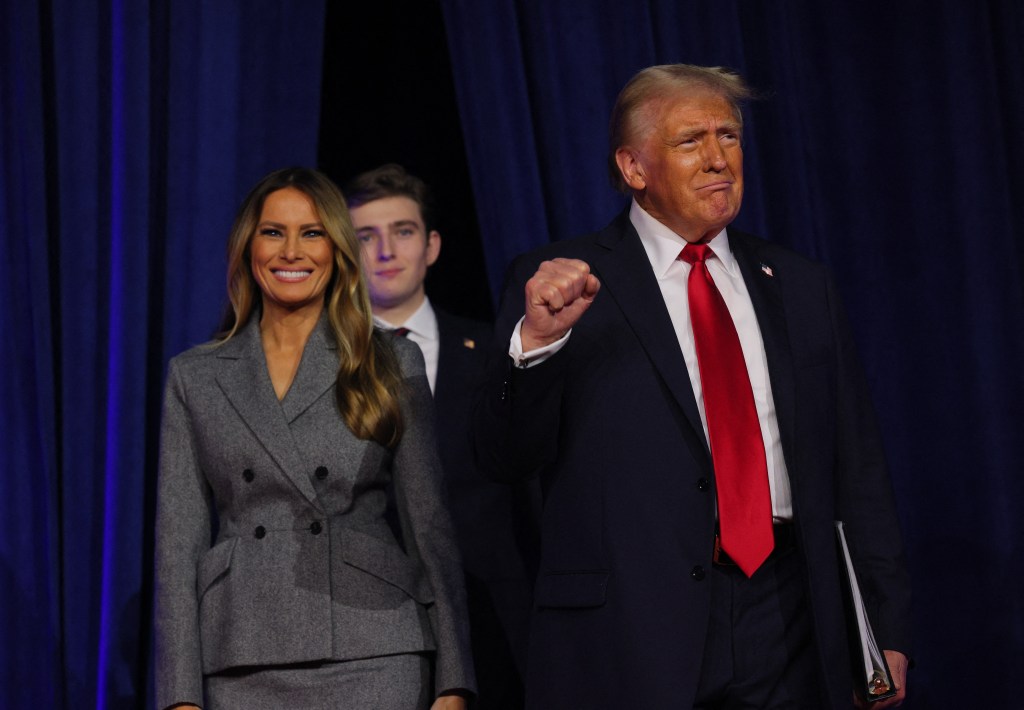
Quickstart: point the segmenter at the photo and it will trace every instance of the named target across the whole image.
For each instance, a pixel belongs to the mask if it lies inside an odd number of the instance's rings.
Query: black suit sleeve
[[[519,258],[510,267],[489,353],[484,382],[474,408],[473,427],[474,446],[479,466],[485,474],[495,480],[508,482],[533,478],[556,459],[563,383],[570,358],[571,344],[567,343],[563,349],[542,363],[526,369],[516,368],[508,354],[510,340],[516,324],[523,317],[525,283],[536,270],[535,261]]]
[[[838,421],[842,423],[837,432],[837,510],[839,519],[844,520],[851,551],[879,642],[884,649],[898,650],[910,657],[910,584],[899,528],[894,496],[885,458],[881,436],[863,370],[858,360],[849,325],[833,282],[829,279],[827,290],[838,347],[837,392]]]

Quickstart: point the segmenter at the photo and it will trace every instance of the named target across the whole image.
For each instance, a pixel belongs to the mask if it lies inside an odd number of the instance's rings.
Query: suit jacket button
[[[704,492],[708,491],[710,487],[710,483],[708,479],[704,477],[700,477],[697,481],[697,486],[698,490]]]
[[[254,537],[257,539],[262,539],[265,537],[266,533],[264,526],[260,525],[255,528],[254,533]]]
[[[691,578],[696,581],[702,581],[705,577],[705,571],[703,567],[699,565],[695,565],[692,569],[690,573]]]
[[[324,480],[328,475],[328,469],[324,466],[318,466],[315,470],[315,474],[316,478],[320,480]]]
[[[322,526],[319,521],[315,521],[308,527],[313,535],[319,535],[322,531]]]
[[[243,478],[246,482],[250,483],[254,480],[255,476],[254,472],[250,468],[246,468],[242,474]]]

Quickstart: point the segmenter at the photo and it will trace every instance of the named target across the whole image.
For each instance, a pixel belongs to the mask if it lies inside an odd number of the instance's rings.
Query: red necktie
[[[403,327],[400,327],[393,329],[393,333],[397,336],[402,337],[407,337],[410,332],[410,329]]]
[[[692,265],[688,281],[688,297],[717,489],[719,526],[722,547],[749,578],[765,560],[774,546],[771,503],[764,446],[750,382],[737,332],[728,309],[707,268],[705,260],[715,255],[706,244],[687,244],[678,257]]]

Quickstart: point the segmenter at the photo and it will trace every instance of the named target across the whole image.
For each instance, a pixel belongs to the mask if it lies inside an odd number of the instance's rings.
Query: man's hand
[[[573,259],[558,258],[542,262],[536,273],[525,285],[526,308],[525,319],[520,330],[523,351],[527,352],[550,344],[562,338],[573,326],[592,303],[600,287],[600,281],[590,271],[589,265],[582,261]]]
[[[906,697],[906,677],[908,665],[908,658],[900,651],[885,650],[884,654],[897,692],[896,696],[874,703],[868,703],[856,695],[856,707],[862,709],[880,710],[900,706]]]

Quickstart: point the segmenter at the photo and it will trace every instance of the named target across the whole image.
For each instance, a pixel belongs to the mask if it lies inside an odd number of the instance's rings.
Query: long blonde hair
[[[336,384],[336,398],[342,418],[357,437],[372,440],[391,448],[401,439],[402,423],[398,398],[403,378],[395,354],[386,340],[374,327],[368,291],[360,270],[359,246],[342,193],[328,177],[313,169],[294,167],[271,172],[248,193],[237,214],[227,244],[227,284],[231,310],[226,314],[218,337],[223,342],[234,336],[258,310],[260,291],[251,271],[250,246],[267,196],[281,189],[293,187],[309,197],[334,247],[334,270],[325,294],[325,307],[331,331],[339,352],[339,367]]]

